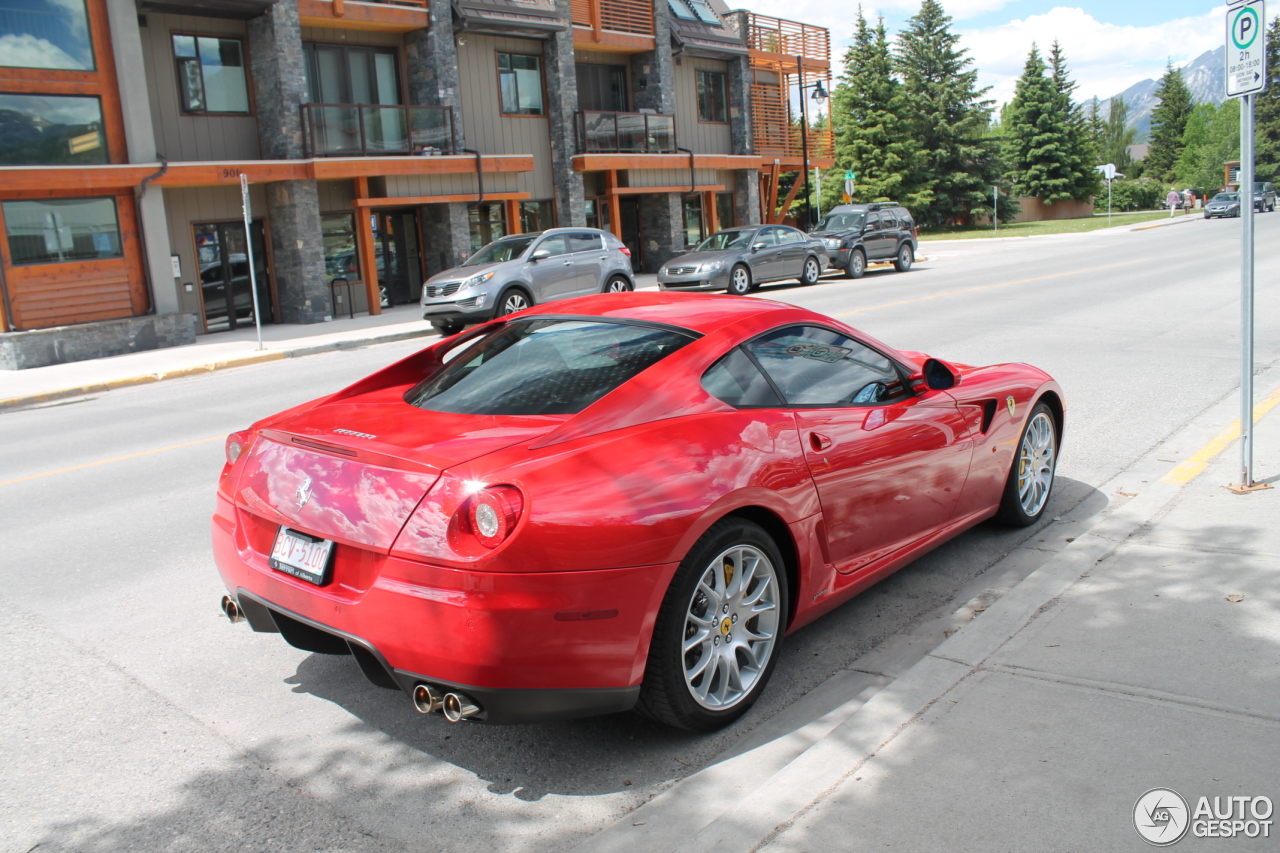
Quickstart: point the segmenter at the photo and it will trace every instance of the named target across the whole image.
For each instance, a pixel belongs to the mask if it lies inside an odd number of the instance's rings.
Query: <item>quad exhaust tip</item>
[[[459,722],[480,714],[482,709],[468,695],[458,692],[443,693],[436,687],[426,683],[419,683],[414,686],[411,696],[415,709],[424,715],[440,711],[449,722]]]
[[[450,692],[443,697],[443,713],[446,719],[455,723],[479,714],[481,709],[465,694],[454,692]]]
[[[223,595],[221,602],[221,610],[231,623],[237,623],[245,620],[245,617],[236,600],[229,596]]]

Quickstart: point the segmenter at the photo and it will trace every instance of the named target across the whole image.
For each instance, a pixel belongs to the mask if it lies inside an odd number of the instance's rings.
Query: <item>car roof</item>
[[[624,294],[602,294],[575,299],[570,302],[551,302],[526,310],[525,316],[541,314],[624,319],[664,324],[679,327],[703,334],[711,334],[719,329],[747,318],[758,318],[767,326],[769,315],[796,317],[797,306],[768,300],[706,293],[684,293],[660,291],[641,291]]]

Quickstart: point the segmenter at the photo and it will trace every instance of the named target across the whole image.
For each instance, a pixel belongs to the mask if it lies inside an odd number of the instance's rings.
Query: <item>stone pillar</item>
[[[685,252],[685,238],[682,213],[682,193],[656,193],[639,196],[639,208],[644,247],[645,272],[656,273],[664,262]]]
[[[575,57],[572,27],[555,33],[545,42],[544,59],[557,224],[562,227],[586,226],[583,179],[581,173],[574,170],[572,160],[577,151],[576,115],[578,110]],[[561,20],[567,23],[572,19],[570,0],[556,0],[556,9]]]
[[[261,156],[267,160],[301,159],[304,155],[301,105],[308,102],[304,52],[296,3],[275,3],[266,13],[248,22],[248,42],[255,92]],[[291,180],[268,184],[266,191],[274,273],[283,323],[314,323],[332,320],[331,293],[326,281],[317,186],[314,180]]]
[[[471,254],[468,204],[463,202],[426,205],[422,207],[422,225],[425,244],[424,250],[429,276],[456,266]]]
[[[128,161],[132,163],[158,162],[139,27],[138,12],[134,0],[108,0],[107,7],[126,141]],[[140,198],[139,223],[145,264],[156,314],[175,314],[181,311],[177,282],[172,272],[170,239],[162,189],[152,187]]]
[[[752,225],[761,224],[761,208],[759,171],[754,169],[734,170],[734,190],[735,212],[738,225]]]
[[[404,37],[410,99],[411,104],[429,106],[448,106],[453,108],[453,144],[456,151],[465,145],[459,90],[459,76],[457,50],[453,26],[451,0],[429,0],[430,27],[407,32]]]
[[[743,56],[728,62],[728,90],[732,153],[736,155],[748,155],[755,154],[751,107],[750,91],[754,76],[749,57]],[[735,211],[739,225],[759,224],[761,220],[759,169],[744,169],[734,171],[734,185]],[[734,11],[725,16],[727,24],[746,42],[749,26],[749,13],[744,11]]]
[[[326,277],[321,235],[317,186],[314,180],[287,180],[267,185],[266,192],[272,247],[273,266],[283,322],[308,324],[332,320],[331,294]]]
[[[634,54],[631,62],[634,109],[651,109],[660,114],[675,115],[676,109],[674,66],[670,33],[670,13],[668,4],[659,0],[653,4],[656,44],[654,51]],[[677,144],[679,144],[679,128],[677,127]]]

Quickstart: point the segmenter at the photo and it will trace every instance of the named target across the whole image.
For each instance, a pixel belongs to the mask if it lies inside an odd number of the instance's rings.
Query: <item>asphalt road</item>
[[[207,528],[224,435],[269,413],[335,389],[421,346],[412,342],[293,359],[0,414],[0,572],[6,592],[7,654],[0,681],[0,851],[59,850],[565,850],[727,749],[877,644],[945,607],[957,591],[1036,531],[1012,532],[984,524],[790,638],[768,692],[750,715],[725,732],[700,737],[666,730],[631,714],[554,725],[517,727],[455,725],[416,714],[405,696],[367,684],[352,660],[299,653],[278,638],[227,624],[215,606],[223,590],[210,559]],[[1102,501],[1095,490],[1238,385],[1238,221],[1192,221],[1165,228],[1032,239],[925,244],[926,261],[909,274],[873,270],[862,280],[825,279],[817,287],[767,286],[758,294],[837,315],[892,345],[962,362],[1028,361],[1053,372],[1068,394],[1067,434],[1051,516],[1087,500]],[[1280,287],[1267,269],[1280,263],[1280,215],[1258,217],[1258,363],[1280,360]]]

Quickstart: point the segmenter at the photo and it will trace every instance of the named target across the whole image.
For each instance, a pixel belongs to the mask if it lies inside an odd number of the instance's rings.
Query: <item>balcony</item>
[[[305,157],[372,157],[392,155],[454,155],[452,108],[442,106],[425,106],[346,104],[308,104],[302,106]]]
[[[747,31],[747,43],[756,67],[767,67],[785,63],[785,67],[795,68],[797,56],[803,60],[807,70],[830,68],[830,34],[826,28],[749,12]]]
[[[675,116],[649,113],[582,111],[577,114],[578,140],[580,153],[670,154],[676,152]]]
[[[300,23],[304,26],[347,29],[366,29],[390,32],[404,32],[429,26],[429,15],[427,0],[358,0],[296,0]]]
[[[574,31],[574,42],[582,48],[603,47],[626,52],[640,52],[653,49],[655,44],[655,27],[652,0],[571,0],[571,18]]]

